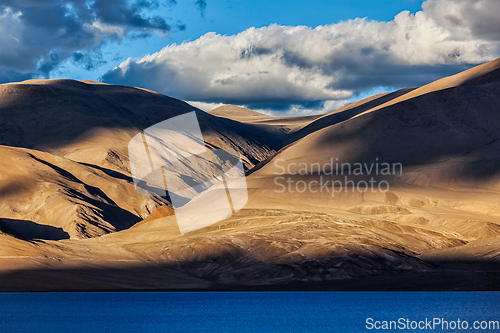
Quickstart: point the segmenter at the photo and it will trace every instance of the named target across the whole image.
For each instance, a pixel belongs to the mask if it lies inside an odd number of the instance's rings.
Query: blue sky
[[[303,25],[313,27],[335,23],[359,17],[366,17],[371,20],[384,21],[391,21],[400,11],[408,10],[413,13],[421,10],[422,1],[412,0],[332,0],[310,1],[289,0],[285,2],[281,1],[257,0],[206,0],[206,7],[200,8],[195,1],[180,0],[175,2],[160,1],[158,8],[148,12],[170,19],[172,22],[179,21],[186,25],[184,30],[175,29],[167,35],[154,35],[147,38],[130,38],[120,43],[112,42],[102,49],[104,63],[97,68],[90,71],[79,66],[75,66],[70,62],[66,63],[59,73],[52,73],[51,78],[66,77],[78,79],[98,80],[102,74],[116,66],[120,61],[130,57],[138,57],[159,51],[164,47],[173,43],[180,44],[186,41],[192,41],[209,32],[214,32],[224,35],[233,35],[252,27],[258,28],[274,24],[293,26]]]
[[[7,0],[0,3],[0,83],[19,81],[31,78],[61,78],[84,79],[149,88],[190,102],[207,110],[223,103],[237,104],[273,114],[307,114],[328,112],[371,94],[424,84],[500,56],[500,21],[496,16],[500,9],[497,0],[381,0],[377,1],[359,0],[302,1],[224,0]]]

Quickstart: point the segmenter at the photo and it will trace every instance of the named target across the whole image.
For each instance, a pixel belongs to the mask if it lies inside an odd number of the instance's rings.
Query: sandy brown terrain
[[[245,208],[219,223],[181,235],[168,198],[140,196],[134,189],[128,163],[127,142],[142,129],[175,115],[195,110],[189,104],[143,89],[67,80],[31,81],[0,86],[1,166],[0,179],[0,290],[240,289],[417,290],[499,290],[500,283],[500,63],[499,59],[422,87],[373,96],[326,115],[306,117],[273,117],[235,106],[222,106],[208,113],[196,111],[208,146],[235,149],[241,154],[247,173],[249,200]],[[389,188],[361,191],[338,187],[321,188],[319,181],[344,181],[346,166],[336,171],[333,163],[400,163],[402,172],[348,175],[349,180],[387,182]],[[285,182],[310,185],[304,191],[283,189]]]

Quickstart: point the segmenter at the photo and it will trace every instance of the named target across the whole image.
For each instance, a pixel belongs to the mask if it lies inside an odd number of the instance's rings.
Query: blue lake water
[[[283,292],[98,292],[94,293],[0,293],[0,332],[160,332],[356,332],[385,331],[374,327],[382,327],[383,321],[393,321],[400,326],[399,331],[500,332],[500,329],[482,329],[474,330],[472,326],[475,321],[479,322],[500,321],[500,292]],[[402,323],[409,326],[435,318],[447,321],[448,329],[441,323],[429,330],[421,323],[421,329],[402,328]],[[464,321],[467,321],[468,329],[464,330]],[[460,319],[460,330],[455,326]]]

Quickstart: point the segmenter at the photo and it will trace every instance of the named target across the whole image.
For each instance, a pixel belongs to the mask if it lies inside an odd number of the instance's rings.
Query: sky
[[[421,85],[500,57],[500,0],[318,0],[314,1],[226,0],[0,0],[0,83],[16,82],[32,78],[66,78],[91,80],[147,88],[188,102],[207,111],[222,104],[233,104],[276,115],[298,115],[326,113],[373,94]]]

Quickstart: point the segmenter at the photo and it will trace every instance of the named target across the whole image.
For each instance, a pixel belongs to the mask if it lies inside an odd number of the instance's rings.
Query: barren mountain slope
[[[473,69],[464,73],[472,73],[470,80],[465,76],[458,74],[464,85],[435,91],[393,104],[321,129],[297,141],[284,149],[248,178],[251,200],[247,207],[278,208],[284,205],[300,207],[305,210],[349,214],[396,222],[399,226],[416,226],[437,232],[447,232],[468,243],[467,247],[454,247],[431,254],[438,249],[422,251],[422,258],[437,261],[452,261],[461,256],[462,260],[485,262],[495,260],[494,267],[499,267],[500,249],[498,242],[500,234],[500,110],[500,79],[497,68],[500,63],[496,61],[482,67],[491,70],[481,72],[486,78],[476,75],[478,71]],[[368,189],[359,191],[350,185],[346,187],[346,180],[367,182],[372,178],[378,182],[387,181],[391,188],[386,191]],[[403,168],[385,175],[374,171],[368,172],[365,166],[380,165],[400,163]],[[343,186],[320,188],[320,176],[323,182],[340,181]],[[363,172],[356,175],[353,170],[355,163],[363,163]],[[290,191],[286,181],[303,185],[299,189],[292,186]],[[409,246],[407,242],[400,242],[401,247]],[[306,188],[303,184],[313,186]]]
[[[293,133],[300,130],[321,117],[320,115],[302,116],[290,116],[286,117],[272,116],[265,115],[242,107],[231,105],[224,105],[211,110],[210,114],[244,123],[251,124],[269,133],[272,133],[273,137],[269,144],[278,149],[289,143],[292,138],[291,132]]]
[[[497,82],[500,75],[500,58],[484,64],[476,66],[468,70],[459,73],[430,83],[403,95],[372,108],[372,109],[365,111],[370,112],[419,96],[440,90],[462,86],[478,85],[485,84],[492,82]]]
[[[126,171],[128,167],[127,152],[128,141],[140,130],[177,115],[196,110],[206,141],[216,147],[236,149],[243,155],[247,168],[264,158],[274,149],[266,144],[270,138],[269,134],[249,124],[241,124],[231,120],[212,116],[193,107],[186,103],[152,91],[136,88],[70,80],[30,80],[19,83],[0,84],[0,144],[40,150],[76,160]]]
[[[406,168],[421,166],[429,171],[432,164],[436,170],[447,171],[447,177],[443,178],[442,174],[424,177],[427,182],[437,182],[486,181],[496,187],[500,165],[498,146],[500,122],[500,110],[498,106],[500,91],[500,74],[494,69],[500,66],[500,61],[494,61],[495,67],[488,66],[493,71],[484,74],[496,73],[496,79],[490,76],[486,84],[467,85],[435,91],[402,101],[398,103],[357,116],[321,129],[295,142],[277,155],[259,171],[260,175],[277,173],[276,160],[291,161],[295,162],[290,171],[297,172],[300,167],[299,163],[328,163],[332,157],[340,163],[370,162],[387,163],[399,162]],[[476,74],[474,68],[466,72]],[[462,81],[467,82],[466,77],[461,77]],[[422,178],[416,182],[424,182]]]
[[[96,237],[109,232],[126,229],[147,216],[159,205],[168,203],[166,199],[139,195],[129,177],[121,173],[77,162],[47,153],[29,149],[0,146],[0,169],[0,193],[1,197],[0,210],[0,225],[6,226],[27,238],[56,239]]]
[[[2,223],[10,226],[27,237],[51,239],[96,237],[105,233],[128,228],[152,212],[158,205],[167,203],[166,199],[140,196],[135,190],[131,178],[127,150],[130,139],[142,129],[171,117],[195,110],[205,138],[212,147],[233,148],[240,152],[244,164],[248,169],[275,151],[267,142],[271,140],[271,134],[250,124],[244,124],[207,114],[183,102],[160,94],[142,89],[68,80],[30,80],[25,82],[0,85],[0,139],[2,158],[0,215],[3,219]]]
[[[256,122],[269,120],[275,118],[249,109],[233,105],[223,105],[214,109],[209,112],[210,114],[234,120],[241,122]]]
[[[89,239],[34,240],[12,230],[13,221],[0,223],[0,286],[1,290],[106,289],[228,289],[253,288],[285,289],[452,290],[497,290],[500,283],[500,188],[499,184],[500,142],[497,131],[500,127],[499,102],[500,90],[495,62],[468,76],[462,76],[460,85],[417,95],[365,114],[360,114],[416,90],[405,90],[366,100],[342,111],[318,118],[315,125],[307,120],[294,130],[280,136],[281,143],[291,143],[247,178],[249,201],[243,210],[216,224],[181,235],[171,210],[165,207],[157,209],[147,218],[128,229]],[[36,153],[18,148],[7,148],[12,159],[22,159],[24,165],[31,164],[36,172],[29,184],[56,184],[60,189],[75,188],[80,193],[97,195],[93,188],[80,184],[79,179],[94,187],[92,172],[105,179],[111,171],[97,168],[65,159],[52,161],[48,153]],[[348,163],[402,163],[402,173],[348,175],[353,182],[373,177],[378,181],[387,181],[390,187],[387,191],[332,191],[320,191],[319,177],[324,175],[325,180],[343,180],[344,174],[330,176],[311,171],[311,165],[331,162]],[[257,132],[264,143],[277,128],[255,127],[289,120],[273,118],[242,122],[208,115],[199,117],[203,127],[214,128],[223,121],[225,125],[240,129],[235,145],[242,145],[253,154],[269,157],[274,153],[271,148],[266,154],[250,141]],[[98,205],[115,203],[120,207],[126,207],[103,182]],[[282,190],[283,179],[306,185],[305,191]],[[227,137],[219,127],[210,138],[221,145]],[[25,177],[28,171],[12,169],[7,179]],[[68,157],[79,150],[65,151],[59,148],[54,152]],[[119,146],[129,136],[120,130]],[[70,172],[74,177],[41,161],[47,162]],[[8,196],[17,203],[12,190],[7,189]],[[304,165],[308,165],[308,172],[300,172]],[[119,222],[114,229],[124,228]],[[105,132],[109,141],[114,137]],[[52,227],[65,229],[63,224]]]

